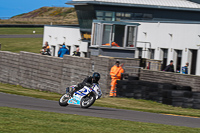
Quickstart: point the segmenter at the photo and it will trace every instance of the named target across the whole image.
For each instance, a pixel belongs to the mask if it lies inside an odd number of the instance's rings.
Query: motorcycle
[[[82,107],[80,108],[88,108],[93,105],[94,102],[102,96],[102,93],[99,85],[95,83],[94,82],[92,86],[90,86],[88,85],[83,87],[83,88],[73,93],[73,96],[70,95],[70,92],[74,91],[76,86],[71,86],[66,89],[66,94],[62,95],[59,101],[59,105],[62,106],[66,106],[70,104],[78,105]]]

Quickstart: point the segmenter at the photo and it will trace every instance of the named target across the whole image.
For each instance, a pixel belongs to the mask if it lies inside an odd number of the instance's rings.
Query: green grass
[[[6,51],[15,52],[17,53],[21,51],[33,52],[34,53],[39,53],[41,48],[42,48],[43,38],[0,38],[1,48],[2,51]]]
[[[7,27],[9,28],[5,27],[0,27],[0,34],[5,34],[3,35],[8,34],[33,34],[33,31],[35,31],[35,34],[43,34],[43,32],[44,28],[24,28],[10,27],[11,28]]]
[[[199,133],[200,128],[194,128],[174,126],[159,124],[148,123],[136,122],[121,120],[110,119],[84,116],[64,114],[48,112],[20,109],[4,107],[0,107],[0,133],[8,133],[12,132],[17,133],[59,133],[67,132],[72,133],[89,133],[87,132],[94,133]]]
[[[113,108],[122,109],[135,110],[139,111],[157,113],[170,114],[179,115],[196,117],[200,117],[200,110],[196,109],[187,109],[179,107],[174,107],[167,105],[151,101],[145,100],[138,100],[130,98],[101,98],[94,103],[94,106],[108,107]],[[28,96],[33,97],[46,99],[50,100],[54,100],[58,101],[61,96],[61,94],[54,93],[50,92],[24,88],[20,86],[13,85],[0,83],[0,92],[3,92],[13,94]]]

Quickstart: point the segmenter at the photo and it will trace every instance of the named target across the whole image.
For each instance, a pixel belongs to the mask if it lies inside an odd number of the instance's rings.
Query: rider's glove
[[[77,88],[81,89],[82,87],[83,89],[84,85],[80,83],[76,86],[79,86]]]

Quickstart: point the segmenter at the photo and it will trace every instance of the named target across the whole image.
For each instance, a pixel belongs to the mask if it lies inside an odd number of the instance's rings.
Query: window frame
[[[137,41],[138,30],[138,26],[140,25],[139,23],[135,23],[119,22],[115,22],[117,21],[113,22],[107,21],[93,20],[92,34],[91,41],[91,46],[94,47],[108,48],[121,49],[136,49]],[[115,25],[122,25],[126,28],[124,28],[124,32],[123,37],[124,39],[122,43],[123,43],[121,47],[116,47],[111,45],[111,44],[115,37],[114,30]],[[106,46],[102,45],[103,41],[103,36],[105,32],[104,29],[105,25],[111,25],[111,31],[109,37],[110,35],[109,40],[109,42],[110,46]],[[133,43],[134,47],[128,47],[127,45],[128,27],[134,27],[134,31],[133,35],[134,35],[133,39]],[[99,28],[97,33],[96,31],[98,29],[94,29],[95,27],[95,25],[99,25],[98,27]],[[101,34],[96,34],[99,33]],[[96,36],[96,40],[95,38]]]

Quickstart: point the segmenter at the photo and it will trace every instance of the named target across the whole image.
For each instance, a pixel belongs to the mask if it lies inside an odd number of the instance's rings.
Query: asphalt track
[[[32,34],[22,35],[19,34],[15,35],[0,35],[0,38],[43,38],[43,35],[41,34]]]
[[[72,105],[68,105],[67,107],[63,107],[59,106],[58,102],[56,101],[47,100],[29,97],[2,93],[0,91],[0,107],[9,107],[26,109],[35,110],[45,111],[52,112],[68,114],[74,114],[86,116],[98,117],[116,119],[126,120],[140,122],[154,123],[170,125],[179,126],[183,126],[195,128],[200,128],[200,118],[185,117],[179,116],[166,115],[160,114],[143,112],[127,110],[101,107],[91,106],[91,107],[87,109],[83,109],[78,106]]]

